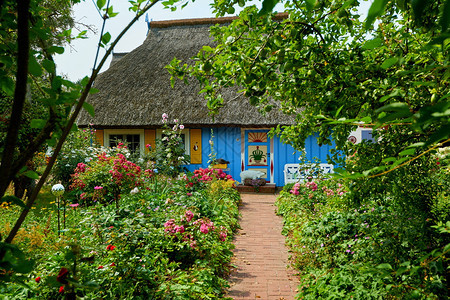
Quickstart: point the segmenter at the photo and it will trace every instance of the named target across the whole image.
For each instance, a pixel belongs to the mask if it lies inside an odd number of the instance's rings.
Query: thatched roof
[[[149,128],[161,126],[161,115],[166,112],[170,117],[179,119],[187,126],[220,126],[265,127],[280,124],[290,124],[293,120],[275,109],[265,117],[260,114],[257,109],[248,103],[248,99],[237,93],[237,89],[229,89],[223,93],[225,101],[224,106],[214,121],[210,117],[202,94],[198,94],[199,86],[193,78],[187,86],[182,81],[177,81],[173,90],[170,85],[170,75],[165,68],[174,57],[188,63],[193,56],[205,45],[214,46],[209,31],[211,25],[231,22],[233,17],[220,18],[195,19],[168,21],[158,21],[150,23],[151,30],[143,44],[123,57],[106,71],[99,75],[95,82],[95,86],[100,92],[89,96],[88,100],[95,108],[95,118],[91,117],[86,111],[82,111],[78,119],[78,125],[85,126],[91,123],[98,128],[133,128],[142,127]]]

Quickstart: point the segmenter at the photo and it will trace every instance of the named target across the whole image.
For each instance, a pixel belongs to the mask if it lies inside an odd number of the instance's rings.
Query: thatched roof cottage
[[[95,86],[100,92],[89,96],[88,102],[95,107],[95,117],[91,117],[87,112],[83,111],[78,118],[78,125],[82,127],[92,123],[97,130],[98,141],[106,145],[111,145],[118,139],[126,140],[134,151],[144,151],[145,144],[154,144],[155,138],[161,137],[161,115],[166,112],[171,119],[180,119],[185,126],[184,135],[186,151],[191,157],[191,164],[186,167],[190,170],[208,166],[209,142],[212,127],[214,131],[214,143],[217,157],[229,161],[226,171],[238,180],[241,170],[258,170],[264,172],[268,182],[284,185],[283,167],[286,163],[298,163],[298,154],[293,154],[293,148],[281,143],[278,138],[270,139],[267,134],[269,129],[279,124],[290,124],[294,120],[275,109],[265,116],[261,115],[255,107],[251,106],[246,98],[235,89],[229,89],[223,94],[225,102],[220,114],[211,120],[203,95],[198,95],[199,87],[193,79],[188,86],[178,81],[173,90],[170,85],[170,75],[164,67],[175,57],[187,63],[204,45],[214,45],[208,29],[214,24],[226,24],[232,21],[234,17],[194,19],[150,22],[150,31],[143,44],[128,54],[119,53],[115,58],[109,69],[98,76]],[[307,153],[311,158],[315,156],[325,160],[330,147],[319,148],[312,137],[308,142]],[[262,159],[254,159],[254,150],[263,151]]]

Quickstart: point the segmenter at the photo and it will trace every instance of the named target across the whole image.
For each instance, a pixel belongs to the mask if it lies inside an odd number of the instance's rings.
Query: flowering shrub
[[[86,163],[93,159],[99,145],[96,144],[95,137],[95,129],[91,128],[87,128],[85,129],[79,129],[70,133],[57,159],[54,167],[52,170],[53,177],[56,182],[61,182],[64,186],[68,186],[70,183],[72,173],[73,174],[77,164],[81,162]],[[52,151],[49,151],[49,155],[52,155]]]
[[[184,176],[183,178],[185,181],[185,187],[189,193],[191,193],[201,188],[205,187],[205,184],[218,180],[226,181],[230,183],[229,186],[232,187],[234,183],[234,180],[231,175],[226,174],[222,169],[204,168],[206,169],[200,168],[193,172],[193,175],[189,176]]]
[[[189,196],[184,193],[184,185],[188,176],[178,179],[170,178],[170,183],[165,184],[158,175],[158,189],[153,188],[154,182],[143,181],[136,192],[131,193],[135,188],[120,193],[121,205],[118,209],[110,205],[79,205],[67,211],[67,231],[58,238],[54,218],[47,218],[48,226],[41,226],[42,216],[47,210],[42,209],[37,215],[32,214],[28,224],[23,229],[24,233],[17,236],[17,244],[26,249],[27,255],[37,261],[34,270],[24,279],[31,288],[25,290],[19,285],[11,284],[4,287],[0,285],[0,293],[14,299],[59,299],[63,298],[110,299],[223,299],[227,285],[226,277],[229,272],[232,254],[231,233],[237,228],[239,193],[230,186],[230,180],[213,180]],[[84,182],[84,192],[90,185],[92,190],[105,196],[109,187],[105,182],[115,181],[109,172],[120,155],[106,157],[102,157],[88,163],[78,165],[79,173],[90,179],[86,174],[103,165],[110,167],[102,172],[106,179],[102,182]],[[0,221],[0,234],[13,225],[4,222],[19,211],[11,211],[14,207],[3,212]]]
[[[178,119],[173,120],[175,123],[171,129],[168,124],[168,116],[164,113],[162,117],[163,128],[162,133],[162,138],[155,141],[156,144],[147,155],[146,159],[150,160],[159,173],[175,177],[182,171],[182,165],[189,163],[189,156],[185,154],[185,146],[182,137],[182,130],[184,129],[184,125],[180,123]]]
[[[418,210],[400,210],[395,204],[380,205],[370,201],[357,206],[351,206],[345,199],[350,196],[342,184],[332,179],[321,181],[312,181],[294,184],[288,191],[282,191],[277,201],[278,213],[282,214],[284,219],[283,233],[287,235],[287,241],[292,253],[292,264],[299,270],[301,278],[298,296],[304,299],[338,298],[343,299],[359,298],[364,299],[369,295],[375,299],[408,299],[413,298],[442,299],[447,297],[445,273],[448,244],[444,250],[426,228],[425,215]]]
[[[71,189],[78,191],[81,200],[88,203],[97,202],[108,203],[114,200],[118,201],[120,193],[128,193],[136,187],[142,185],[141,171],[141,167],[127,160],[123,154],[118,153],[114,156],[109,156],[104,152],[96,156],[98,158],[88,164],[78,163],[72,178]]]

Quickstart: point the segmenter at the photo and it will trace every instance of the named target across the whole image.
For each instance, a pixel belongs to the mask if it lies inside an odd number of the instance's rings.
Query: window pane
[[[109,137],[109,147],[116,147],[118,143],[124,140],[124,139],[123,135],[119,134],[110,134]]]
[[[127,145],[127,148],[133,153],[139,152],[140,150],[140,135],[138,134],[110,134],[109,137],[109,146],[112,147],[116,147],[120,141]]]

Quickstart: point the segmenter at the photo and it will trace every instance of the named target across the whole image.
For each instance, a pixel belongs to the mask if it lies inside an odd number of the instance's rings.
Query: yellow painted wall
[[[157,130],[150,129],[145,129],[144,132],[144,141],[145,145],[150,144],[153,149],[155,147],[156,131]],[[145,147],[147,149],[144,151],[148,152],[149,151],[147,147]]]
[[[201,164],[202,162],[202,152],[201,133],[201,129],[191,129],[190,132],[190,152],[191,164]]]
[[[104,146],[104,130],[98,129],[95,132],[96,138],[96,142],[100,144],[102,146]]]

